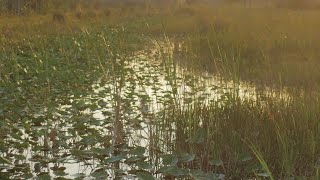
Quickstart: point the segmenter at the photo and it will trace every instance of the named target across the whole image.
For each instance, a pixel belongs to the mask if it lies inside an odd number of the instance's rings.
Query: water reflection
[[[113,179],[117,176],[127,179],[136,179],[129,172],[138,167],[137,163],[145,162],[153,166],[146,169],[150,172],[156,172],[162,164],[160,155],[170,153],[174,150],[176,141],[180,141],[181,137],[179,128],[175,122],[167,121],[164,116],[178,105],[181,111],[191,108],[198,104],[207,104],[211,102],[218,102],[222,105],[231,96],[238,96],[241,100],[249,99],[254,100],[261,96],[287,98],[286,92],[281,92],[279,97],[278,92],[271,89],[260,89],[250,84],[226,81],[221,77],[212,75],[208,73],[195,74],[175,64],[173,60],[174,44],[170,42],[162,42],[155,42],[153,48],[143,51],[134,52],[132,56],[121,59],[116,59],[122,66],[109,73],[109,77],[104,77],[92,85],[93,91],[90,96],[72,99],[69,105],[62,105],[58,112],[54,114],[60,121],[49,122],[41,127],[33,127],[31,131],[37,135],[32,135],[24,130],[23,139],[37,137],[36,142],[40,143],[33,145],[22,153],[29,163],[34,176],[48,174],[52,177],[79,178],[85,177],[89,179],[105,178]],[[132,152],[140,147],[140,151]],[[181,141],[187,141],[183,137]]]

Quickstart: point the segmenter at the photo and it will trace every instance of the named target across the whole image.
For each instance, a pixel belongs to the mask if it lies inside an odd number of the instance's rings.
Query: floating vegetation
[[[288,178],[297,176],[318,177],[318,168],[320,128],[320,105],[318,96],[311,99],[301,96],[294,96],[283,90],[261,90],[251,84],[238,81],[227,81],[222,77],[206,73],[195,73],[176,64],[173,44],[168,37],[150,42],[147,38],[142,39],[122,28],[105,28],[99,33],[86,30],[68,36],[52,37],[39,37],[35,39],[23,39],[18,45],[4,39],[1,43],[5,45],[1,50],[0,109],[0,179],[86,179],[195,179]],[[131,45],[138,42],[146,43],[148,47]]]

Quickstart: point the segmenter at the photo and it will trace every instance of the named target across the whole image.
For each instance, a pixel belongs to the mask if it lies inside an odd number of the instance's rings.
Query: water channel
[[[177,128],[175,123],[167,122],[162,119],[165,111],[170,111],[179,105],[181,112],[200,104],[207,104],[211,102],[218,102],[222,105],[230,96],[237,96],[244,100],[249,99],[253,100],[259,96],[289,98],[284,92],[280,93],[269,88],[261,89],[249,83],[228,81],[218,76],[207,73],[195,73],[178,65],[174,62],[174,44],[169,42],[157,42],[149,49],[135,52],[129,57],[116,60],[114,72],[109,72],[102,78],[92,85],[93,91],[90,96],[74,99],[70,103],[78,107],[77,114],[72,105],[62,105],[56,115],[64,122],[51,122],[41,127],[32,127],[33,133],[39,133],[38,144],[34,144],[22,152],[14,149],[11,151],[22,156],[15,155],[16,163],[21,164],[21,168],[15,177],[19,178],[46,177],[55,177],[93,179],[113,179],[117,176],[127,179],[136,179],[138,171],[132,172],[136,169],[144,169],[153,174],[158,171],[163,164],[162,154],[170,154],[174,149]],[[26,142],[36,135],[30,136],[30,132],[23,129],[23,138]],[[30,169],[32,173],[23,174],[24,169]],[[217,179],[224,179],[223,175],[218,175]],[[158,179],[162,177],[161,173],[157,173]],[[192,155],[187,157],[192,159]]]

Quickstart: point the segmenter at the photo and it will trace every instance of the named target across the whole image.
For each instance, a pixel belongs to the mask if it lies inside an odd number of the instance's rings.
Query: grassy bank
[[[137,32],[150,32],[154,34],[163,33],[174,35],[178,35],[177,40],[183,43],[185,47],[184,51],[188,51],[185,57],[179,58],[182,64],[189,64],[189,67],[196,67],[213,72],[220,73],[232,77],[236,76],[240,79],[259,83],[263,84],[304,88],[308,88],[313,90],[318,88],[320,76],[319,71],[319,49],[317,45],[319,42],[319,35],[316,28],[320,26],[318,19],[320,16],[319,10],[296,10],[273,8],[246,8],[224,7],[217,6],[209,7],[200,5],[198,6],[186,6],[166,13],[162,16],[147,18],[144,22],[148,24],[148,28],[144,26],[142,21]]]

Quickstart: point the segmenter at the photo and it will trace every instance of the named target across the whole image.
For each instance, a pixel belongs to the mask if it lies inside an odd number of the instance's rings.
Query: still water
[[[162,173],[158,172],[164,164],[162,155],[173,153],[176,139],[177,128],[175,123],[165,121],[164,114],[178,107],[183,111],[200,104],[207,104],[211,102],[218,102],[222,105],[232,96],[237,96],[244,100],[249,99],[254,100],[259,96],[283,98],[288,98],[287,93],[275,91],[269,88],[259,88],[251,84],[240,82],[226,81],[221,77],[207,73],[195,73],[176,64],[174,60],[174,43],[165,42],[155,42],[151,48],[141,51],[135,52],[128,57],[120,57],[114,61],[114,69],[108,72],[92,86],[92,93],[88,96],[84,96],[80,98],[71,98],[69,105],[61,105],[55,116],[59,117],[60,121],[47,122],[46,126],[36,127],[31,127],[31,132],[19,126],[23,134],[22,138],[26,142],[33,138],[33,142],[25,151],[14,149],[10,150],[20,168],[15,170],[12,177],[24,179],[36,177],[44,179],[52,177],[89,179],[113,179],[117,177],[124,179],[135,179],[142,176],[137,169],[141,169],[154,175],[159,179],[163,178]],[[6,165],[1,172],[8,172],[12,165]],[[224,179],[224,175],[217,174],[215,179]],[[177,173],[182,176],[186,172],[182,171]],[[185,155],[192,160],[192,155]]]

